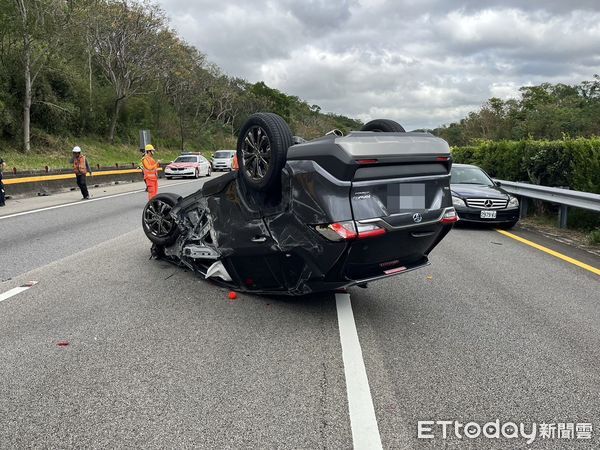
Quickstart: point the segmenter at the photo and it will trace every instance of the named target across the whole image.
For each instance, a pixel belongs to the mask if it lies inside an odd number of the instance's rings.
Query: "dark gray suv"
[[[185,198],[172,194],[160,194],[148,202],[143,212],[143,229],[152,243],[152,254],[199,273],[203,277],[237,290],[298,295],[360,285],[413,270],[428,265],[428,255],[450,230],[457,219],[450,191],[450,175],[451,161],[448,143],[428,133],[406,133],[398,123],[387,120],[376,120],[368,123],[359,131],[343,136],[336,132],[308,142],[293,136],[286,122],[276,114],[260,113],[251,116],[240,132],[237,151],[239,170],[209,181],[197,192]]]

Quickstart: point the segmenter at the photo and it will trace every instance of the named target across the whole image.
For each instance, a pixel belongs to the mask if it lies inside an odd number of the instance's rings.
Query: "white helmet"
[[[81,148],[79,146],[75,146],[72,151],[74,153],[81,153]]]

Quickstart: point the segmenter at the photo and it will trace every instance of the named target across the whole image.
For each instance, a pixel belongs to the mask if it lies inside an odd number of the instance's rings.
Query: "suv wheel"
[[[150,241],[159,246],[168,246],[174,243],[179,235],[179,229],[173,218],[170,214],[173,207],[178,202],[181,197],[175,194],[169,193],[164,193],[156,196],[147,203],[143,211],[142,223],[144,232]]]
[[[405,129],[398,123],[392,120],[386,119],[375,119],[362,126],[360,131],[388,132],[405,132]]]
[[[287,123],[278,115],[271,113],[258,113],[250,116],[242,128],[238,139],[237,150],[237,155],[240,173],[248,186],[257,191],[269,191],[278,187],[280,180],[280,174],[286,162],[287,150],[293,143],[293,135]]]

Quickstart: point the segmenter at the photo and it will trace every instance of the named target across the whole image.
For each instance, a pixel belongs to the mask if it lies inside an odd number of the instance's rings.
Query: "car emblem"
[[[493,206],[493,202],[491,200],[487,199],[486,201],[485,199],[484,206],[487,208],[489,208]]]
[[[422,215],[418,213],[414,213],[412,217],[414,222],[416,223],[420,223],[422,220]]]

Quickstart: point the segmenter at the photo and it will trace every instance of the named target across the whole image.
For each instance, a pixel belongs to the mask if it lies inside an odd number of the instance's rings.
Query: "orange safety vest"
[[[73,169],[75,174],[79,175],[86,174],[87,172],[86,162],[86,158],[84,155],[80,155],[78,158],[74,158],[73,161]]]
[[[159,164],[155,161],[153,157],[149,155],[147,155],[142,158],[142,168],[145,180],[148,179],[158,179],[158,170]]]

